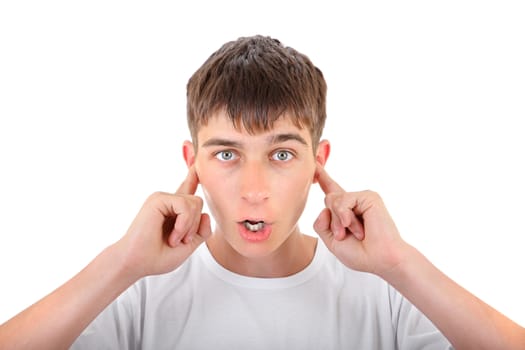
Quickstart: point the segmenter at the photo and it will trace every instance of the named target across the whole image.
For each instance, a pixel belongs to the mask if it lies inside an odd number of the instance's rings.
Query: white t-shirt
[[[72,349],[145,349],[149,350],[174,349],[302,349],[403,349],[452,349],[449,343],[430,321],[385,281],[374,275],[354,271],[341,264],[319,240],[313,260],[304,270],[292,276],[281,278],[260,278],[246,277],[230,272],[216,262],[204,244],[179,268],[167,274],[147,277],[134,284],[100,314],[75,342]]]

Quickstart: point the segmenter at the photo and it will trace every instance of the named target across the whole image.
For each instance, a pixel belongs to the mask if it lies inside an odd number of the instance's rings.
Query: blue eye
[[[293,157],[293,156],[292,152],[284,150],[280,150],[271,155],[273,160],[282,161],[288,161],[292,159]]]
[[[215,154],[215,157],[220,160],[223,161],[229,161],[235,159],[236,157],[234,153],[234,152],[227,150],[225,151],[221,151]]]

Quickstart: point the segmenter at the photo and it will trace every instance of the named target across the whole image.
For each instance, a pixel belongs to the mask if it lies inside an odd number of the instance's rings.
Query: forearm
[[[135,281],[126,271],[117,247],[114,245],[107,248],[79,273],[66,283],[38,302],[0,326],[0,348],[33,349],[67,349],[89,323],[108,305]]]
[[[394,269],[382,276],[386,280],[408,299],[436,325],[456,349],[525,349],[525,329],[512,321],[479,299],[456,283],[435,267],[432,263],[413,247],[407,246],[406,260]]]

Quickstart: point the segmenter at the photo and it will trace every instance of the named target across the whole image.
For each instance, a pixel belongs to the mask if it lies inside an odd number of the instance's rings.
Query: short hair
[[[321,70],[316,67],[307,56],[290,47],[286,47],[277,39],[265,36],[257,35],[249,37],[242,37],[226,43],[209,57],[204,63],[190,78],[187,85],[187,121],[193,142],[197,144],[197,134],[201,126],[206,125],[210,117],[220,111],[225,111],[235,127],[239,130],[242,126],[250,134],[271,130],[274,122],[285,114],[291,117],[294,124],[299,128],[308,127],[315,150],[322,134],[326,117],[326,94],[327,86]]]

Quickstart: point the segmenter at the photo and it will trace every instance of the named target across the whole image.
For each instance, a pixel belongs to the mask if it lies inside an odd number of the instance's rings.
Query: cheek
[[[220,208],[224,208],[227,203],[231,203],[232,195],[231,191],[227,182],[223,176],[217,174],[216,171],[210,170],[200,169],[199,177],[200,185],[204,195],[207,204],[214,217],[217,216],[221,210]]]
[[[280,199],[280,201],[287,202],[293,206],[303,206],[308,196],[311,186],[312,182],[312,178],[303,174],[296,174],[293,176],[289,176],[280,178],[274,189],[274,196],[278,196]]]

